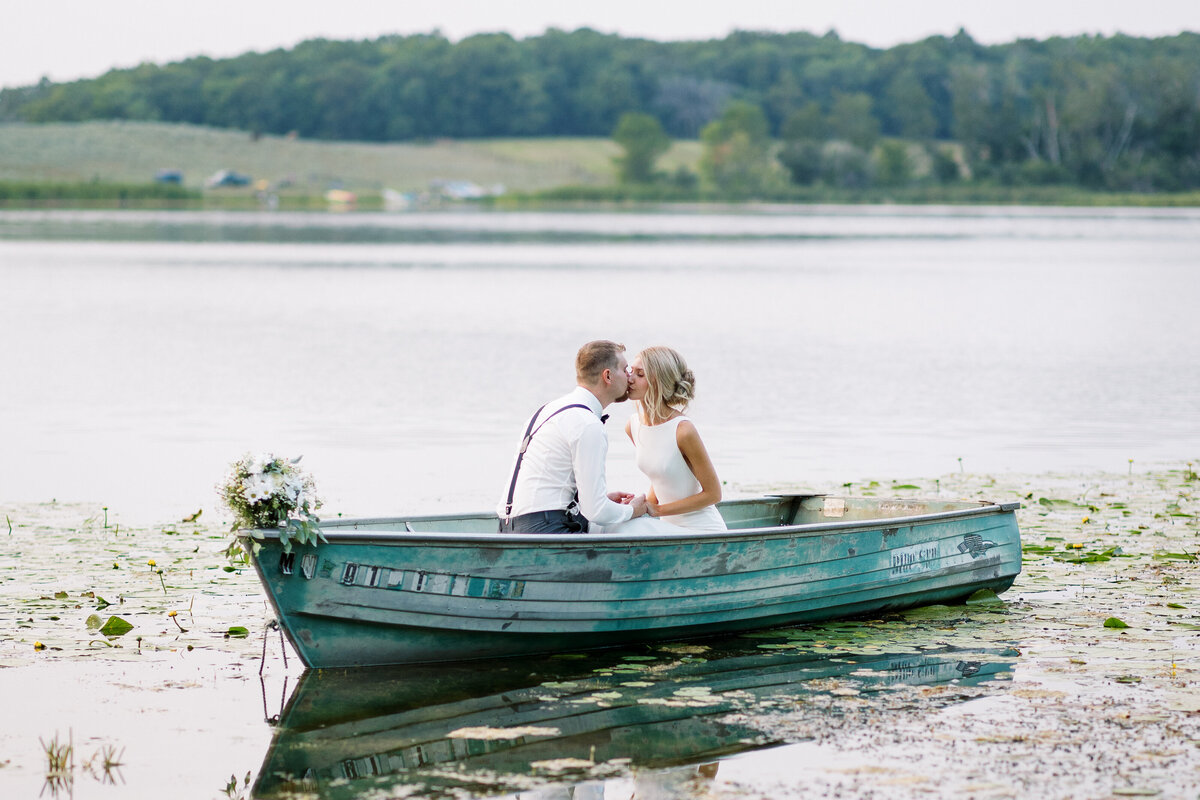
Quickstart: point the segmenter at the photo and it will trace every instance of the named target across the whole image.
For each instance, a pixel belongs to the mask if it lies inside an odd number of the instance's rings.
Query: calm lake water
[[[477,211],[386,214],[51,211],[0,211],[0,497],[16,501],[67,500],[101,502],[126,519],[153,523],[216,506],[212,489],[228,463],[249,449],[303,456],[333,514],[490,509],[503,486],[516,439],[534,408],[573,385],[573,353],[586,339],[615,337],[631,348],[670,343],[686,355],[699,379],[694,416],[732,495],[780,484],[814,486],[869,479],[931,477],[957,472],[1108,470],[1178,463],[1200,456],[1200,210],[766,207],[644,213],[518,213]],[[619,424],[611,425],[610,482],[616,488],[642,488]]]
[[[1019,796],[1195,798],[1198,684],[1195,477],[1179,467],[1200,458],[1200,210],[772,207],[639,213],[508,213],[471,211],[401,214],[0,211],[0,508],[12,527],[0,539],[0,796],[102,798],[366,797],[647,798]],[[303,456],[332,513],[444,512],[493,508],[528,414],[573,384],[572,357],[582,341],[602,337],[680,348],[699,376],[694,417],[732,494],[889,478],[921,485],[905,492],[1031,499],[1019,513],[1029,557],[1005,604],[930,609],[703,643],[678,643],[521,663],[301,675],[272,635],[259,681],[267,608],[253,574],[223,571],[226,535],[212,489],[230,462],[249,449]],[[609,471],[614,487],[643,488],[615,408]],[[73,784],[51,782],[41,740],[74,741],[78,760]],[[116,611],[136,627],[123,637],[99,638],[86,620]],[[1117,547],[1126,557],[1077,564],[1064,557]],[[106,746],[124,763],[113,772],[97,766]],[[225,638],[231,626],[247,626],[250,638]],[[176,521],[204,508],[196,525]]]

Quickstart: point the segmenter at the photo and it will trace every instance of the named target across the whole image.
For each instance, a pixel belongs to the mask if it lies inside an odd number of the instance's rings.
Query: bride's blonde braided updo
[[[644,398],[640,400],[643,422],[653,424],[665,420],[673,408],[683,413],[694,398],[695,388],[695,377],[680,354],[671,348],[663,346],[645,348],[639,354],[648,384],[648,389]]]

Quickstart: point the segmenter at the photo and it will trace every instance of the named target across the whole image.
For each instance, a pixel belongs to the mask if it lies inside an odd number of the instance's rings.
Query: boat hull
[[[558,537],[440,531],[388,530],[378,522],[348,523],[326,528],[327,543],[285,554],[277,538],[266,538],[254,562],[284,630],[307,666],[316,668],[434,662],[524,656],[658,640],[698,637],[958,601],[983,588],[1000,593],[1011,585],[1020,568],[1020,538],[1012,508],[991,505],[923,515],[837,522],[827,521],[710,533],[637,538],[607,534]]]

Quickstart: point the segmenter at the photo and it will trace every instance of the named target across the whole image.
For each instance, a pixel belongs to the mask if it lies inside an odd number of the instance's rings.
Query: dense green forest
[[[452,42],[439,35],[392,36],[369,41],[310,40],[293,48],[220,60],[197,58],[161,66],[149,64],[67,84],[42,83],[0,92],[0,121],[162,120],[322,139],[392,141],[482,137],[611,136],[627,113],[651,116],[671,138],[701,138],[707,147],[703,176],[714,183],[769,180],[767,175],[745,178],[743,167],[770,152],[777,180],[844,187],[971,180],[1010,185],[1071,184],[1110,190],[1171,191],[1200,187],[1200,33],[1155,39],[1085,36],[982,46],[964,32],[881,50],[841,40],[835,35],[736,32],[720,40],[669,43],[627,38],[584,29],[520,39],[490,33]],[[693,177],[657,176],[684,184]]]

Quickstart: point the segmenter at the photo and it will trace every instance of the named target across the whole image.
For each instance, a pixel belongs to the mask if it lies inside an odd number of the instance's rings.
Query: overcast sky
[[[647,0],[425,0],[203,0],[0,0],[0,86],[28,85],[45,76],[57,81],[96,76],[114,67],[131,67],[143,62],[166,63],[201,54],[218,57],[290,46],[309,38],[361,39],[396,33],[440,32],[454,40],[479,32],[507,31],[519,37],[539,34],[549,27],[571,30],[587,26],[603,32],[660,39],[720,39],[733,30],[807,31],[822,34],[834,28],[843,39],[883,47],[965,29],[977,40],[988,44],[1060,35],[1125,33],[1140,36],[1174,35],[1183,31],[1200,32],[1200,0],[740,0],[718,3]]]

